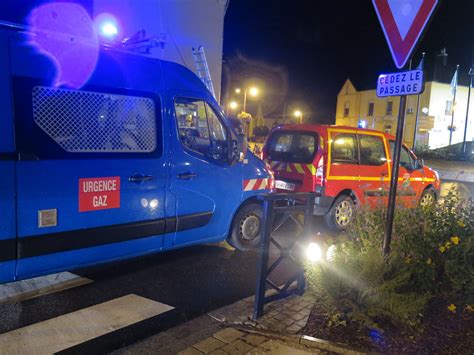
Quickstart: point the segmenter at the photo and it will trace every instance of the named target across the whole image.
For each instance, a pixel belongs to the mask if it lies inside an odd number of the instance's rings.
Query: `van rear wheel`
[[[436,194],[433,188],[432,189],[431,187],[424,190],[420,199],[419,205],[423,208],[429,208],[435,205],[436,203]]]
[[[337,198],[328,212],[324,216],[325,221],[329,228],[334,231],[343,231],[349,226],[353,219],[355,212],[355,206],[354,202],[350,196],[346,195],[342,195]]]
[[[239,210],[234,219],[232,225],[230,237],[228,239],[229,244],[241,251],[244,251],[255,248],[260,244],[261,239],[263,210],[261,205],[254,203],[246,205]]]

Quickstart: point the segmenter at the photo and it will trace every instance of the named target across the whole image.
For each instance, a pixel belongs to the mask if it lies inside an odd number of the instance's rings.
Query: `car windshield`
[[[318,136],[312,133],[292,132],[275,132],[271,138],[268,147],[268,160],[301,163],[311,163],[314,157],[318,144]]]

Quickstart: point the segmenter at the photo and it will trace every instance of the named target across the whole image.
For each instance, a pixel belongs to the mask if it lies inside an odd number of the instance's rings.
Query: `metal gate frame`
[[[314,193],[279,193],[277,194],[263,194],[258,196],[259,200],[263,201],[262,234],[261,244],[258,251],[257,274],[256,290],[253,314],[253,319],[256,320],[263,315],[264,307],[265,304],[294,295],[302,295],[305,289],[306,283],[303,264],[298,258],[299,254],[291,251],[299,241],[310,238],[311,218],[314,208],[315,198],[320,194]],[[287,282],[280,288],[268,278],[275,269],[284,259],[290,259],[297,267],[297,272],[289,278]],[[302,232],[293,239],[288,246],[284,247],[274,238],[274,234],[290,217],[298,225],[302,228]],[[270,244],[275,245],[280,252],[280,256],[268,267],[269,258]],[[269,296],[265,296],[267,285],[276,290],[275,294]],[[302,223],[294,216],[304,211],[304,222]],[[296,280],[296,285],[292,285]]]

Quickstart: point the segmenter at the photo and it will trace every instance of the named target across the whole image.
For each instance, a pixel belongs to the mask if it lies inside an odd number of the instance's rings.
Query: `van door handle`
[[[179,179],[189,180],[196,177],[197,176],[196,173],[192,172],[186,172],[184,173],[178,174],[177,177]]]
[[[128,181],[134,183],[140,183],[149,181],[153,180],[153,176],[149,175],[136,174],[134,175],[129,177]]]
[[[381,176],[388,176],[388,172],[381,172]]]

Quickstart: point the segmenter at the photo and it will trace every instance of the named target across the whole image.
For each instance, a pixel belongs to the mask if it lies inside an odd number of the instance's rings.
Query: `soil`
[[[432,303],[419,328],[409,332],[388,325],[382,332],[365,328],[359,322],[347,322],[347,325],[327,326],[330,316],[321,304],[316,303],[311,313],[306,326],[301,332],[302,334],[338,343],[359,351],[388,353],[393,354],[409,353],[424,354],[474,354],[474,314],[466,311],[459,310],[455,313],[449,312],[446,301],[438,301]]]

